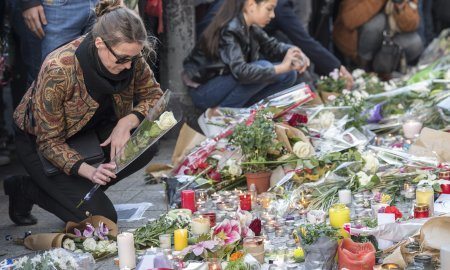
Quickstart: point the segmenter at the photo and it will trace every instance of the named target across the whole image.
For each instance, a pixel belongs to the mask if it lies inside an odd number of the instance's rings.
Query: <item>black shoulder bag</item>
[[[387,29],[383,31],[383,41],[380,50],[376,54],[373,61],[372,66],[374,72],[379,73],[383,73],[387,74],[391,73],[399,68],[400,64],[402,58],[405,59],[404,50],[397,44],[393,41],[391,31]]]
[[[90,130],[80,134],[76,134],[70,138],[66,140],[67,144],[81,155],[86,163],[90,165],[96,165],[101,163],[105,161],[104,154],[102,149],[97,135],[94,130]],[[36,149],[44,171],[47,176],[53,176],[61,173],[62,171],[45,158],[39,150],[36,144]],[[32,126],[35,126],[35,121],[31,109],[31,100],[34,95],[35,91],[35,86],[33,85],[32,92],[26,108],[25,117],[27,116]]]

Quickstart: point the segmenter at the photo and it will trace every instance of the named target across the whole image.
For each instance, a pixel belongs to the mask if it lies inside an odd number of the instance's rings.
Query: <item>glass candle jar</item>
[[[429,209],[429,217],[433,216],[434,212],[434,189],[430,186],[421,186],[416,188],[416,200],[417,204],[424,204],[428,205]]]
[[[343,228],[344,224],[349,223],[350,223],[350,209],[346,206],[342,204],[334,204],[329,210],[329,215],[330,225],[335,228],[340,230],[340,232],[341,236],[345,237],[349,237],[349,234]]]
[[[429,208],[428,204],[419,204],[414,206],[414,218],[418,219],[421,218],[428,218],[429,216]]]

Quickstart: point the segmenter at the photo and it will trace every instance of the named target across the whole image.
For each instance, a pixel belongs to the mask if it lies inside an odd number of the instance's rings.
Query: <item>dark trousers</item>
[[[111,182],[97,190],[90,200],[86,202],[78,209],[76,207],[79,202],[94,185],[91,181],[80,176],[72,175],[67,175],[63,172],[53,176],[46,176],[36,150],[35,137],[28,134],[20,130],[16,126],[16,147],[18,155],[26,170],[31,177],[31,181],[26,183],[24,189],[24,195],[34,203],[46,210],[54,214],[65,222],[71,221],[78,222],[86,218],[86,211],[93,215],[102,215],[117,223],[117,214],[112,203],[104,192],[110,186],[125,178],[148,164],[155,154],[157,150],[157,145],[151,147],[127,167],[118,173],[116,179],[111,179]],[[113,125],[109,125],[96,128],[96,132],[100,142],[104,141],[112,131]],[[104,149],[105,157],[109,157],[109,145]]]

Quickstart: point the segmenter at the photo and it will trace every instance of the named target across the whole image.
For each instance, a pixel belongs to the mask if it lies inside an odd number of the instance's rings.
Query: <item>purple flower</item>
[[[83,232],[83,236],[87,238],[88,238],[92,237],[95,231],[95,229],[90,223],[86,223],[86,227],[84,231]]]
[[[109,230],[107,226],[102,222],[100,222],[99,225],[99,227],[95,229],[94,235],[99,236],[97,237],[101,240],[107,240],[107,236],[109,232]]]
[[[382,113],[382,108],[385,102],[383,102],[375,105],[372,109],[368,111],[368,115],[367,122],[370,123],[376,123],[380,122],[383,118]]]
[[[74,232],[76,236],[81,237],[82,235],[80,230],[76,228],[74,228]]]

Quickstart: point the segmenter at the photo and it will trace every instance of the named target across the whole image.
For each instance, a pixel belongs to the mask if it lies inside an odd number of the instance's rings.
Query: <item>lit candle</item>
[[[434,191],[432,187],[430,186],[421,186],[416,189],[416,200],[417,204],[427,204],[429,207],[429,216],[432,217],[434,213]]]
[[[351,191],[347,189],[343,189],[345,190],[339,190],[338,192],[339,198],[339,202],[342,204],[348,205],[349,204],[352,202],[352,198]]]
[[[159,234],[160,248],[163,249],[171,249],[171,235],[169,234],[161,234],[160,236]]]
[[[400,266],[398,264],[390,263],[386,263],[381,265],[381,269],[386,270],[400,270]]]
[[[187,229],[178,229],[174,231],[174,247],[175,251],[180,251],[187,247],[188,245],[188,233]]]
[[[128,232],[123,232],[125,233],[118,234],[117,237],[118,254],[119,258],[119,265],[120,269],[124,268],[128,268],[132,269],[136,267],[136,258],[135,251],[133,234]]]
[[[181,193],[181,207],[186,209],[190,209],[192,212],[193,214],[196,210],[195,199],[195,192],[192,190],[183,190]]]
[[[198,218],[193,218],[191,222],[191,232],[195,235],[208,234],[210,229],[210,223],[209,219],[201,217],[196,217]]]
[[[239,195],[240,205],[241,210],[250,211],[252,210],[251,205],[251,195],[247,193]]]
[[[342,204],[334,204],[329,210],[329,218],[331,226],[337,229],[340,229],[340,233],[343,237],[348,238],[349,236],[348,232],[343,229],[344,224],[349,223],[350,223],[350,209],[346,206]]]
[[[419,134],[422,128],[422,123],[414,120],[410,120],[406,122],[405,122],[402,127],[403,127],[403,131],[405,138],[411,139],[415,138],[415,136]]]

